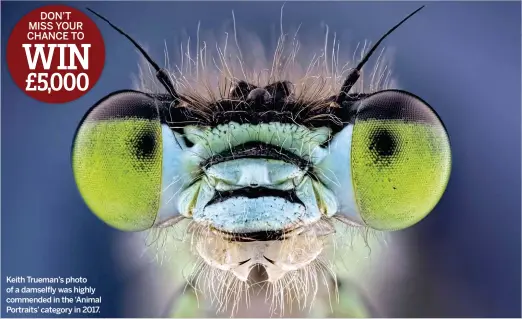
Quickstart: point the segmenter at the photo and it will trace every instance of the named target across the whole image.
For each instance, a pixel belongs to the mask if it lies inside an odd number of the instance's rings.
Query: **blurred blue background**
[[[521,173],[520,169],[521,75],[521,2],[443,2],[428,3],[423,11],[386,40],[386,46],[394,49],[393,70],[402,88],[415,93],[431,103],[444,121],[452,142],[454,163],[452,175],[447,191],[434,212],[417,226],[406,231],[416,260],[414,279],[403,287],[412,296],[390,316],[428,316],[521,317]],[[1,183],[1,232],[2,282],[7,275],[60,276],[85,276],[99,291],[103,300],[101,317],[117,317],[122,315],[124,290],[134,278],[122,275],[114,261],[113,242],[124,235],[109,228],[90,213],[77,192],[70,166],[70,146],[77,125],[86,110],[100,98],[112,91],[131,87],[131,74],[137,73],[137,54],[127,40],[96,19],[104,38],[106,46],[106,66],[98,83],[87,95],[71,103],[61,105],[43,104],[29,98],[13,83],[6,67],[5,50],[2,50]],[[185,29],[193,35],[200,19],[204,29],[218,28],[231,19],[231,10],[235,11],[238,27],[259,35],[263,42],[274,44],[272,29],[278,28],[281,3],[277,2],[72,2],[67,4],[83,10],[87,6],[105,15],[155,52],[163,52],[164,40],[168,40],[173,51],[179,49],[173,39]],[[301,38],[306,38],[307,30],[320,30],[322,20],[351,43],[340,43],[354,48],[358,41],[377,38],[391,26],[422,3],[391,2],[288,2],[285,7],[284,25],[296,27],[302,22]],[[2,2],[2,48],[6,47],[8,36],[19,18],[44,2]],[[163,63],[163,55],[155,55],[159,63]]]

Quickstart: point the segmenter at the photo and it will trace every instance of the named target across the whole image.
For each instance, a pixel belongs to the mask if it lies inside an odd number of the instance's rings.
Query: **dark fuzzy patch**
[[[184,96],[182,101],[173,101],[168,94],[154,94],[161,103],[161,110],[162,118],[173,127],[181,127],[187,125],[196,125],[213,127],[230,122],[235,122],[241,124],[255,124],[275,122],[302,125],[309,128],[324,127],[329,127],[335,132],[340,130],[349,119],[342,118],[348,114],[336,103],[337,97],[333,96],[327,98],[319,97],[315,100],[304,101],[295,97],[292,83],[288,81],[275,82],[261,88],[249,83],[241,81],[231,88],[229,94],[214,101],[203,101],[201,97],[191,96]],[[352,105],[360,96],[347,96],[345,103]]]
[[[204,161],[201,165],[203,167],[207,167],[230,160],[245,158],[267,158],[281,160],[294,164],[303,170],[308,170],[311,164],[310,162],[296,155],[295,154],[280,147],[260,142],[247,142],[249,143],[242,144],[218,154],[216,154]]]

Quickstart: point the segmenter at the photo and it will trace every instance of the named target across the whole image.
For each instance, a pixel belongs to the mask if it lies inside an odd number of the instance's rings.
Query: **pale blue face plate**
[[[187,148],[182,136],[165,126],[163,132],[164,157],[163,172],[162,203],[156,224],[180,215],[191,218],[196,222],[224,232],[235,233],[244,233],[264,231],[282,231],[315,223],[323,216],[330,217],[341,211],[356,223],[360,222],[355,206],[351,181],[350,167],[351,125],[346,128],[334,137],[328,148],[320,146],[329,139],[329,128],[308,129],[302,126],[276,123],[257,125],[231,123],[212,129],[204,129],[196,127],[186,127],[185,138],[195,144]],[[256,141],[270,144],[281,150],[290,152],[309,162],[310,169],[306,169],[280,159],[266,158],[251,158],[231,159],[206,167],[200,167],[202,163],[214,154],[228,150],[243,143]],[[267,189],[292,192],[292,198],[275,196],[262,190]],[[246,187],[254,188],[248,195],[241,194],[230,196],[224,196],[231,191],[240,190]]]

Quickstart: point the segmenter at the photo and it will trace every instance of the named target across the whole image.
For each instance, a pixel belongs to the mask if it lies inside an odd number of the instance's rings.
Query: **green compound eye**
[[[72,160],[74,175],[79,190],[89,208],[101,219],[115,228],[126,231],[137,231],[151,228],[159,211],[162,180],[162,128],[157,107],[153,98],[143,93],[132,91],[122,91],[108,96],[95,105],[80,124],[73,143]]]
[[[381,230],[397,230],[409,227],[423,219],[434,207],[441,198],[449,179],[451,167],[451,153],[449,140],[444,126],[433,110],[423,101],[407,92],[391,90],[378,92],[362,101],[357,113],[353,130],[351,154],[351,162],[352,180],[355,197],[360,216],[368,226]]]

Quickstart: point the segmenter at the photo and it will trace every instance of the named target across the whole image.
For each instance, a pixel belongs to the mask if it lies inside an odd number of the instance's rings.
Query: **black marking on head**
[[[175,104],[170,96],[166,94],[155,94],[151,95],[161,102],[159,107],[161,120],[174,128],[181,128],[188,125],[194,125],[212,127],[233,122],[241,124],[250,124],[254,125],[275,122],[300,125],[308,127],[329,127],[338,132],[343,126],[342,121],[335,115],[336,109],[327,106],[331,103],[327,100],[314,102],[319,107],[312,108],[293,99],[291,85],[288,81],[284,84],[270,85],[264,88],[258,88],[245,82],[240,82],[243,91],[237,88],[231,89],[239,95],[234,98],[225,98],[205,105],[205,107],[196,106],[190,103]],[[244,91],[246,87],[253,88],[250,92]],[[289,96],[283,95],[283,92],[289,92]],[[248,96],[253,90],[255,94]],[[265,96],[268,91],[269,96]]]
[[[305,206],[302,202],[295,194],[294,190],[285,191],[260,187],[245,187],[236,190],[226,191],[216,191],[214,197],[208,202],[207,206],[225,201],[232,198],[244,197],[249,198],[272,197],[277,197],[282,198],[292,203],[299,204]]]
[[[224,232],[220,231],[223,235],[231,241],[236,242],[244,242],[263,241],[267,241],[284,240],[285,238],[286,232],[282,230],[275,230],[271,231],[267,230],[268,231],[259,231],[248,233],[234,233]]]
[[[157,145],[155,133],[151,130],[141,130],[134,140],[133,151],[134,149],[136,158],[141,160],[154,158],[154,157]]]
[[[295,124],[310,127],[330,127],[337,130],[342,129],[342,122],[334,113],[334,109],[329,107],[330,101],[326,100],[311,101],[306,102],[296,100],[294,84],[288,81],[278,81],[263,87],[258,87],[244,81],[238,81],[232,88],[228,97],[207,104],[203,103],[187,103],[185,108],[186,112],[186,118],[192,118],[192,124],[212,127],[231,122],[236,122],[240,124],[255,124],[275,122]],[[171,109],[177,107],[170,105]]]
[[[249,259],[242,261],[238,263],[239,265],[240,266],[246,263],[252,259],[250,257]]]
[[[239,145],[230,149],[228,149],[220,153],[216,154],[202,162],[201,166],[206,168],[219,163],[231,160],[245,158],[264,158],[282,160],[295,165],[304,170],[308,170],[311,165],[311,163],[291,152],[276,146],[260,142],[247,142],[247,143]]]
[[[387,165],[391,164],[399,151],[399,142],[398,137],[396,137],[394,133],[384,128],[378,128],[370,134],[369,149],[374,161],[378,165]]]
[[[148,127],[139,131],[127,142],[127,146],[130,152],[129,156],[133,156],[136,160],[131,161],[132,165],[136,170],[140,170],[144,172],[148,172],[151,164],[155,161],[160,147],[162,146],[157,139],[157,133],[152,127]]]

